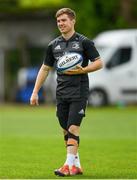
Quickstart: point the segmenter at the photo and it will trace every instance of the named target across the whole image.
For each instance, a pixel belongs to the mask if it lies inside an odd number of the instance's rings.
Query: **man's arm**
[[[43,64],[40,69],[37,76],[34,88],[30,99],[30,104],[33,105],[38,105],[38,93],[42,85],[46,79],[48,75],[49,71],[49,70],[52,68],[48,66]]]
[[[100,58],[96,60],[92,63],[91,63],[87,66],[83,68],[84,72],[87,73],[93,72],[98,70],[102,68],[103,68],[103,63],[101,59]]]
[[[99,57],[98,59],[91,63],[87,66],[86,67],[78,66],[77,65],[77,69],[66,71],[65,74],[71,75],[80,74],[84,74],[96,71],[102,68],[103,67],[103,63],[101,59]]]

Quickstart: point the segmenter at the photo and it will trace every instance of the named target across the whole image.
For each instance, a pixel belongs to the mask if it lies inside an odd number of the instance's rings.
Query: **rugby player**
[[[64,176],[82,174],[84,170],[82,170],[78,153],[79,141],[80,143],[79,137],[81,121],[85,115],[85,111],[87,103],[88,93],[89,90],[88,73],[96,71],[102,68],[103,64],[99,54],[95,47],[93,42],[85,36],[80,34],[75,31],[76,15],[72,9],[68,8],[62,8],[57,11],[56,14],[57,25],[61,35],[49,43],[47,51],[46,56],[37,76],[34,88],[30,100],[30,105],[38,105],[38,93],[43,83],[46,79],[49,72],[52,68],[62,56],[68,53],[73,52],[78,53],[83,57],[83,62],[81,66],[80,65],[75,69],[67,71],[63,73],[57,72],[57,87],[56,91],[57,107],[57,112],[56,112],[61,128],[62,126],[67,153],[66,160],[62,167],[54,171],[55,175]]]

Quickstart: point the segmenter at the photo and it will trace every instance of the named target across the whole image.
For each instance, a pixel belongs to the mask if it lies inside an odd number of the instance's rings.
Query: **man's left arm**
[[[76,67],[78,68],[74,70],[70,70],[65,73],[67,74],[71,74],[69,75],[78,74],[84,74],[96,71],[102,68],[103,67],[103,63],[100,57],[99,53],[94,45],[93,41],[92,41],[87,38],[86,38],[82,41],[83,47],[83,49],[86,56],[86,59],[90,60],[92,62],[85,67],[79,66]]]
[[[103,61],[99,58],[97,59],[93,62],[88,65],[89,66],[83,67],[83,71],[86,73],[88,73],[96,71],[102,68],[103,68]]]
[[[78,64],[77,69],[71,70],[66,71],[65,74],[72,75],[80,74],[84,74],[96,71],[102,68],[103,68],[103,61],[99,58],[89,64],[88,66],[84,67],[83,67],[79,65]]]

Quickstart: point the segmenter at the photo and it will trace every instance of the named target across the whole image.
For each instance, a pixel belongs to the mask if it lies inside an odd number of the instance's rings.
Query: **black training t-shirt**
[[[93,42],[86,37],[78,33],[74,33],[74,34],[69,40],[65,40],[62,36],[57,37],[57,38],[49,43],[46,55],[44,62],[45,65],[52,66],[50,67],[56,66],[57,61],[65,54],[74,52],[80,54],[83,58],[82,67],[88,66],[89,60],[93,62],[94,61],[99,58],[99,54],[95,47]],[[57,72],[57,89],[56,94],[57,98],[87,98],[88,96],[89,87],[88,76],[87,74],[73,75],[66,75],[59,72]]]

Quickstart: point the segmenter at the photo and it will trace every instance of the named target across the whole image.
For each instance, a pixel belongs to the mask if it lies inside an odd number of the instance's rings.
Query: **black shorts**
[[[71,98],[59,98],[61,99],[57,99],[57,116],[60,124],[63,129],[68,130],[68,129],[70,126],[71,125],[75,125],[80,126],[81,122],[83,117],[85,117],[85,111],[87,103],[87,99],[86,98],[75,100]]]

